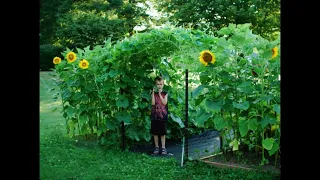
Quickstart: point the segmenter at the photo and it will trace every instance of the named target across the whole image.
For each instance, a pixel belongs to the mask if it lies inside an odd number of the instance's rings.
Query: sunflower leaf
[[[128,124],[129,122],[130,124],[131,119],[131,115],[127,112],[117,112],[116,111],[115,116],[118,120],[120,122],[122,122],[123,120],[123,122]]]
[[[244,137],[247,133],[249,129],[248,126],[248,121],[246,120],[241,119],[238,121],[239,127],[239,129],[241,137]]]
[[[118,75],[119,73],[119,71],[111,69],[108,74],[109,74],[109,76],[113,78],[113,77]]]
[[[214,121],[215,128],[219,131],[223,129],[227,124],[226,123],[220,115],[219,115],[215,116],[215,117],[213,121]]]
[[[88,118],[88,117],[85,113],[84,115],[80,115],[79,117],[79,121],[81,124],[85,124],[87,122]]]
[[[116,126],[114,122],[109,120],[107,120],[106,124],[107,128],[111,130],[115,130],[116,128]]]
[[[83,55],[84,50],[80,49],[81,48],[76,48],[77,52],[78,55],[81,56]]]
[[[273,109],[276,113],[280,114],[280,108],[279,104],[275,104],[274,106],[273,104]]]
[[[239,109],[243,110],[247,110],[248,109],[250,105],[248,101],[243,101],[245,102],[239,103],[233,102],[233,107]]]
[[[119,99],[116,100],[116,106],[126,108],[129,106],[129,102],[128,98],[122,95],[121,96],[120,94]]]
[[[272,138],[266,138],[268,139],[264,139],[262,142],[262,144],[265,149],[270,150],[273,148],[273,144],[275,140]]]
[[[219,39],[217,45],[222,48],[225,48],[229,46],[229,43],[223,38],[224,39]]]
[[[169,73],[165,70],[164,69],[161,73],[165,80],[170,81],[170,77]]]
[[[248,122],[248,128],[251,130],[256,131],[258,127],[258,123],[256,119],[249,119]]]
[[[214,112],[217,112],[221,110],[222,106],[222,100],[216,100],[206,99],[205,103],[208,109]]]
[[[270,156],[271,156],[276,152],[279,150],[279,144],[276,140],[275,142],[274,140],[272,148],[268,151]]]
[[[192,91],[192,97],[195,97],[199,95],[204,88],[204,87],[205,86],[201,85],[199,86],[195,89]]]
[[[261,123],[261,127],[264,128],[268,125],[268,124],[273,125],[277,123],[277,120],[276,119],[272,117],[266,116],[266,117],[262,119]]]
[[[231,34],[231,31],[228,27],[224,27],[220,29],[217,33],[220,35],[227,35]]]
[[[196,119],[195,122],[196,126],[200,127],[204,127],[204,123],[213,115],[210,113],[208,113],[203,110],[200,110],[200,112],[198,112],[195,118]]]
[[[200,95],[199,97],[195,99],[195,106],[198,106],[201,102],[202,104],[202,102],[205,98],[205,96],[204,95]]]
[[[169,114],[172,120],[177,123],[179,124],[180,128],[184,128],[185,125],[184,124],[179,116],[177,116],[170,112]]]

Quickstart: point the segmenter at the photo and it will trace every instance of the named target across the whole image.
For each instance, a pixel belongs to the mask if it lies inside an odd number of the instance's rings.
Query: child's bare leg
[[[162,148],[165,148],[165,135],[163,135],[162,137],[161,135],[161,140]]]
[[[158,135],[154,135],[154,139],[155,147],[159,147],[158,140]]]

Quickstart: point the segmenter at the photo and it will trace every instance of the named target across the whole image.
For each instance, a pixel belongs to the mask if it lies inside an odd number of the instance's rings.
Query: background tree
[[[112,41],[116,41],[123,38],[126,34],[131,32],[135,26],[141,22],[148,15],[132,1],[112,0],[105,1],[101,0],[96,0],[94,1],[84,1],[74,2],[72,5],[72,10],[64,14],[57,20],[60,25],[56,32],[57,37],[57,42],[63,46],[83,48],[89,45],[92,46],[104,43],[102,42],[111,36]]]
[[[39,21],[40,25],[40,44],[50,44],[54,42],[56,29],[58,26],[57,20],[61,14],[65,13],[70,7],[70,2],[71,4],[72,0],[40,0],[40,17]],[[63,8],[56,8],[58,7],[65,7]]]
[[[92,0],[40,0],[40,69],[44,70],[48,70],[53,67],[52,60],[52,56],[60,56],[61,49],[67,47],[71,49],[79,48],[83,48],[88,46],[92,47],[99,44],[103,44],[106,39],[110,38],[113,42],[121,39],[133,33],[133,28],[148,19],[148,16],[145,12],[145,8],[141,5],[145,4],[145,0]]]
[[[170,21],[182,26],[192,26],[196,29],[200,29],[213,32],[229,25],[229,23],[238,24],[251,23],[252,27],[253,33],[258,34],[267,39],[271,40],[275,40],[280,30],[280,0],[194,0],[190,1],[184,0],[169,0],[157,1],[153,0],[158,11],[168,16],[169,20]]]
[[[136,25],[148,18],[148,16],[145,12],[145,10],[137,4],[144,4],[145,0],[134,1],[112,0],[40,0],[40,44],[50,44],[59,45],[67,47],[75,47],[82,48],[88,45],[95,46],[93,45],[102,44],[105,39],[112,37],[112,41],[115,41],[124,37],[126,34],[131,32]]]

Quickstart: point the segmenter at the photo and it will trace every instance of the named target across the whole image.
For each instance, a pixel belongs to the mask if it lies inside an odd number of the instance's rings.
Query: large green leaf
[[[240,46],[244,44],[245,38],[243,35],[245,34],[242,33],[237,33],[232,36],[230,41],[235,42],[232,44],[236,45],[240,45]]]
[[[114,122],[108,119],[106,121],[106,127],[111,130],[115,130],[117,126]]]
[[[124,74],[121,80],[124,82],[132,82],[133,81],[129,76]]]
[[[79,116],[79,120],[81,124],[85,124],[87,122],[88,118],[89,117],[85,114]]]
[[[248,128],[251,130],[256,131],[258,127],[258,124],[257,119],[253,118],[254,119],[249,119],[248,122]]]
[[[248,94],[253,92],[254,90],[251,86],[252,82],[250,81],[246,81],[242,83],[237,87],[237,90],[241,92],[248,93]]]
[[[199,112],[197,116],[196,114],[195,121],[196,125],[199,127],[204,127],[204,123],[210,118],[212,114],[208,113],[203,112],[205,113],[200,113],[199,115]]]
[[[178,95],[177,99],[180,104],[182,104],[184,102],[182,98]]]
[[[135,117],[140,117],[141,115],[140,111],[139,111],[136,109],[132,109],[132,116]]]
[[[271,59],[272,55],[272,48],[270,49],[266,49],[262,54],[263,58],[267,59]]]
[[[147,101],[151,102],[151,92],[148,90],[144,89],[142,93],[141,92],[141,97],[147,100]]]
[[[279,150],[279,144],[276,140],[275,142],[274,140],[272,148],[270,148],[272,149],[268,151],[270,156],[271,156]]]
[[[253,41],[255,41],[255,40],[257,36],[258,35],[252,34],[252,33],[251,29],[249,32],[248,30],[245,34],[245,38],[246,38],[245,42],[245,46],[244,47],[248,46],[252,46]],[[248,48],[248,52],[245,54],[251,54],[253,52],[253,48],[251,47],[252,48]]]
[[[218,99],[220,100],[216,100],[206,99],[205,103],[208,109],[214,112],[219,112],[221,110],[222,106],[222,100]]]
[[[240,92],[241,92],[249,94],[253,93],[254,89],[251,87],[239,87],[236,89]]]
[[[84,94],[80,92],[76,92],[73,98],[73,100],[80,101],[84,95]]]
[[[240,119],[238,123],[239,123],[239,129],[241,137],[244,137],[247,133],[249,129],[248,128],[248,121],[246,120]]]
[[[67,116],[70,118],[74,116],[74,109],[70,106],[68,106],[66,110]]]
[[[273,117],[266,116],[266,117],[262,119],[261,123],[261,127],[264,128],[268,125],[268,124],[273,125],[277,123],[277,120]]]
[[[164,79],[168,81],[170,81],[170,77],[169,73],[165,70],[162,70],[161,73]]]
[[[193,90],[192,95],[193,98],[197,96],[198,96],[198,93],[199,95],[204,88],[204,87],[205,86],[201,85],[199,86],[195,89]]]
[[[246,87],[251,86],[252,82],[253,81],[245,81],[241,83],[238,87]]]
[[[62,99],[69,99],[67,98],[71,97],[71,93],[69,89],[64,89],[61,95],[62,95]]]
[[[239,109],[243,110],[247,110],[248,109],[250,105],[248,101],[243,101],[245,102],[239,103],[233,102],[233,107]]]
[[[110,74],[108,75],[112,78],[118,75],[120,73],[118,72],[120,71],[111,69],[108,74]]]
[[[199,97],[195,99],[195,106],[198,106],[205,98],[205,96],[203,95],[199,95],[201,96],[197,96]]]
[[[232,32],[231,31],[228,27],[224,27],[220,29],[217,33],[220,35],[228,35]],[[218,42],[218,44],[219,44],[219,43]]]
[[[129,101],[127,97],[123,95],[120,95],[118,99],[116,101],[116,106],[126,108],[129,106]]]
[[[233,32],[236,28],[236,24],[231,23],[228,25],[228,29]]]
[[[148,106],[149,104],[149,103],[143,102],[138,102],[139,109],[140,108],[142,109]],[[151,104],[152,103],[150,103],[150,104]]]
[[[222,81],[230,82],[232,78],[232,77],[228,71],[222,71],[223,72],[220,72],[219,76],[224,80]]]
[[[223,118],[219,115],[215,116],[215,117],[213,121],[214,121],[215,128],[219,131],[221,130],[227,125]]]
[[[271,150],[273,146],[273,144],[275,140],[272,138],[266,138],[268,139],[264,139],[262,143],[263,147],[268,150]]]
[[[228,99],[226,99],[222,109],[225,111],[233,111],[233,108],[234,110],[232,103],[234,102],[232,100]]]
[[[263,95],[261,98],[262,100],[269,101],[274,98],[273,97],[272,95]]]
[[[280,105],[276,104],[274,106],[273,104],[273,109],[276,113],[280,114]]]
[[[130,123],[131,119],[131,115],[127,112],[116,112],[115,115],[116,119],[117,118],[119,122],[123,122],[122,121],[127,124]]]
[[[237,26],[238,30],[239,28],[241,32],[246,32],[250,31],[250,28],[252,24],[250,23],[245,23],[243,24],[238,24]]]
[[[247,44],[245,45],[244,45],[243,49],[243,53],[247,55],[249,55],[253,53],[253,49],[251,44]]]
[[[181,128],[184,128],[185,126],[180,117],[175,115],[171,112],[169,114],[173,121],[177,123],[178,123]]]
[[[201,72],[200,75],[200,81],[202,84],[206,84],[212,79],[209,77],[209,73],[205,71],[203,72]]]

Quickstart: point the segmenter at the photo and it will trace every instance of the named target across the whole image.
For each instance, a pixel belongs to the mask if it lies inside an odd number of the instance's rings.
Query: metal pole
[[[125,134],[124,121],[122,121],[121,124],[121,135],[122,143],[121,148],[123,152],[125,149]],[[123,90],[121,87],[120,92],[122,96],[123,94]],[[122,111],[124,109],[122,106]],[[122,78],[122,75],[119,77]],[[122,84],[121,78],[120,81]]]
[[[188,69],[186,69],[185,88],[185,106],[186,104],[185,109],[185,127],[184,131],[185,137],[185,148],[186,160],[188,160]]]

